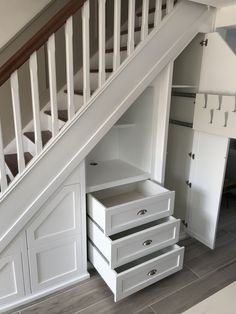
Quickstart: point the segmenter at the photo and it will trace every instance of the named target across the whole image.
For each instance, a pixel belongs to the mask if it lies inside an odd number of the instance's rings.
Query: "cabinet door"
[[[4,306],[8,306],[12,303],[20,299],[29,293],[29,272],[27,262],[26,263],[27,256],[26,237],[24,232],[18,236],[0,255],[0,308],[4,308]]]
[[[47,288],[52,288],[62,284],[65,284],[71,281],[75,281],[84,275],[83,264],[83,256],[81,236],[80,234],[74,236],[65,238],[64,240],[54,241],[39,245],[37,244],[33,247],[29,249],[29,259],[31,275],[31,282],[32,292],[41,291]]]
[[[190,176],[189,180],[192,185],[189,189],[188,197],[187,226],[187,232],[201,242],[213,249],[215,245],[215,242],[220,205],[223,185],[227,160],[229,142],[229,138],[220,137],[201,132],[194,131],[193,150],[194,158],[191,163]]]
[[[190,165],[191,160],[189,154],[192,150],[193,136],[194,131],[190,128],[173,124],[170,124],[169,131],[167,153],[166,171],[165,182],[165,186],[169,189],[175,191],[175,208],[174,213],[175,217],[182,218],[180,219],[185,220],[187,204],[186,200],[187,200],[188,187],[185,182],[189,179]]]

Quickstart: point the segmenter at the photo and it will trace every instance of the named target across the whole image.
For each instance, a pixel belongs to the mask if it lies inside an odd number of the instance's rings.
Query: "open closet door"
[[[201,132],[194,131],[193,149],[192,153],[193,153],[190,171],[189,185],[187,219],[187,233],[212,249],[214,249],[217,229],[218,218],[220,209],[220,205],[223,186],[228,153],[229,139]]]

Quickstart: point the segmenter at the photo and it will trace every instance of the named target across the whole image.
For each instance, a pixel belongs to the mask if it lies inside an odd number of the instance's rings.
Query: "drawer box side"
[[[104,230],[105,228],[105,207],[95,198],[90,194],[88,194],[87,197],[87,212],[90,217]]]

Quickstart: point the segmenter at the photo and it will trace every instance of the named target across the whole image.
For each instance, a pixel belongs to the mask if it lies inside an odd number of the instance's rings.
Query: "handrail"
[[[67,19],[82,7],[87,0],[70,0],[66,5],[45,24],[30,40],[26,43],[6,62],[0,67],[0,86],[2,86],[10,77],[13,72],[18,69],[29,59],[33,52],[37,51],[41,46],[47,42],[48,38],[60,28],[65,23]]]

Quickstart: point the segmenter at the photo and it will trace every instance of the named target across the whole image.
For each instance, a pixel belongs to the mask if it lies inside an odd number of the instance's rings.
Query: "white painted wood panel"
[[[30,247],[34,246],[38,243],[47,243],[48,241],[52,241],[62,239],[67,236],[69,236],[77,233],[81,233],[82,221],[81,217],[82,213],[81,190],[80,184],[76,184],[74,185],[64,186],[57,191],[44,205],[41,209],[38,214],[30,225],[27,230],[27,235],[29,248]]]
[[[6,305],[21,298],[25,295],[24,281],[23,276],[22,267],[21,252],[19,251],[5,257],[0,257],[0,306]]]
[[[73,17],[71,16],[66,22],[65,28],[65,32],[66,52],[66,65],[67,85],[67,93],[68,113],[68,120],[72,119],[75,113],[74,94],[74,70],[73,49]]]
[[[204,48],[203,53],[201,70],[199,88],[200,92],[216,94],[235,95],[236,67],[236,56],[234,53],[226,43],[219,33],[210,33],[205,36],[205,39],[208,39],[208,45]]]
[[[17,156],[17,160],[18,170],[20,174],[25,168],[24,148],[23,148],[22,127],[21,114],[20,101],[19,86],[18,73],[16,70],[11,76],[10,81],[11,79],[11,88],[12,100],[13,112],[14,122],[15,134],[16,144]]]
[[[189,180],[193,186],[189,190],[188,202],[187,221],[188,225],[187,232],[201,242],[213,249],[215,245],[215,242],[220,205],[221,197],[223,186],[228,152],[229,140],[228,138],[216,136],[201,132],[194,132],[193,149],[195,156],[191,163],[190,176]]]
[[[56,69],[55,48],[55,34],[54,34],[49,37],[47,44],[48,60],[49,84],[50,98],[51,119],[51,125],[52,137],[54,137],[58,134],[59,130],[58,114],[57,99],[57,78]]]
[[[187,203],[188,187],[185,181],[189,180],[191,160],[191,158],[189,155],[192,151],[194,131],[190,128],[185,127],[172,124],[170,124],[169,129],[168,137],[167,156],[166,164],[165,187],[175,191],[175,204],[174,213],[175,217],[181,218],[182,220],[186,220]]]
[[[123,265],[136,259],[176,243],[178,242],[179,236],[180,221],[172,217],[152,222],[120,233],[113,236],[107,237],[105,235],[97,225],[90,219],[88,219],[88,237],[105,257],[108,261],[111,268],[113,269],[119,266]]]
[[[81,236],[80,234],[70,237],[65,237],[65,239],[57,241],[49,242],[42,245],[36,245],[29,249],[29,259],[31,278],[32,293],[49,288],[53,289],[53,287],[63,283],[69,280],[74,280],[84,275],[82,265],[83,267],[82,261],[85,256],[81,255],[85,253],[82,250]]]
[[[90,81],[90,36],[89,34],[90,30],[89,26],[90,14],[90,2],[86,1],[83,6],[82,9],[82,30],[83,50],[83,90],[84,104],[86,104],[87,103],[89,99],[91,94]]]
[[[37,56],[37,52],[34,52],[31,56],[29,62],[30,70],[31,90],[32,98],[33,118],[34,127],[35,147],[35,155],[39,155],[39,154],[42,150],[43,145],[42,144],[41,126],[40,119],[40,108],[39,95],[38,74]]]

